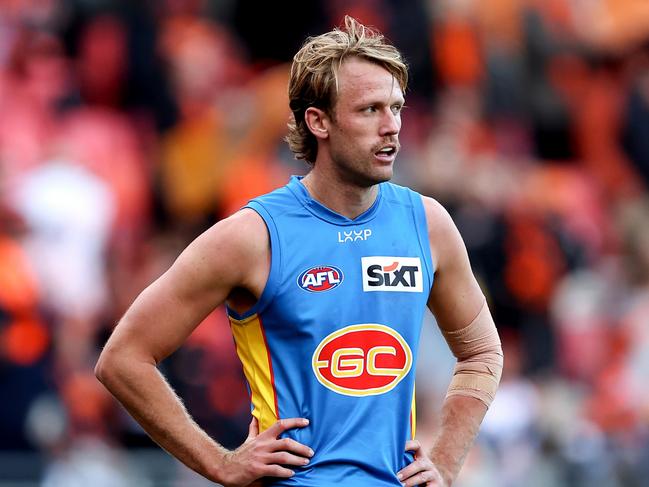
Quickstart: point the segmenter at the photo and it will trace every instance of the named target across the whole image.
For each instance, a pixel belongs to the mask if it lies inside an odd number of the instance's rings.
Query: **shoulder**
[[[241,209],[230,216],[220,221],[208,230],[208,232],[221,233],[227,234],[231,238],[239,240],[245,240],[250,237],[266,233],[265,224],[263,218],[253,209],[247,207]]]
[[[455,256],[466,253],[465,246],[461,236],[450,214],[443,205],[433,198],[421,195],[421,198],[427,223],[430,246],[433,259],[441,266],[447,261]]]
[[[225,279],[233,285],[244,285],[249,278],[251,272],[269,254],[269,237],[264,221],[256,211],[248,208],[244,208],[215,224],[194,240],[185,250],[179,259],[186,266],[194,267],[197,273],[212,275],[216,279]]]
[[[210,253],[226,251],[235,255],[256,254],[268,247],[268,234],[265,222],[257,212],[249,208],[243,208],[232,215],[216,223],[195,240],[195,244],[211,249]]]
[[[452,228],[456,228],[449,213],[443,205],[433,198],[419,194],[423,205],[428,224],[429,231],[447,231]]]

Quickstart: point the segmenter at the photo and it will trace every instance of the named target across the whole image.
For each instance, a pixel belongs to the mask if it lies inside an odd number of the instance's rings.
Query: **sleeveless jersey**
[[[261,432],[281,418],[304,417],[310,420],[308,427],[289,430],[284,435],[312,448],[315,454],[307,467],[292,467],[296,473],[291,479],[268,479],[265,485],[316,487],[335,485],[361,487],[401,486],[395,474],[412,461],[412,455],[404,453],[405,443],[415,435],[414,385],[416,357],[423,315],[433,278],[433,271],[424,208],[419,194],[391,183],[380,183],[376,200],[368,210],[353,220],[332,211],[311,198],[299,177],[293,176],[287,186],[253,200],[247,205],[262,217],[269,232],[271,248],[270,272],[263,293],[253,308],[242,315],[228,309],[233,336],[249,387],[253,415],[258,418]]]

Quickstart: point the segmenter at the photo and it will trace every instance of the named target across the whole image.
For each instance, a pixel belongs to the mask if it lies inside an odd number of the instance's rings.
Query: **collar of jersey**
[[[381,205],[382,197],[382,185],[379,183],[377,196],[373,204],[364,212],[355,218],[351,219],[336,212],[328,208],[312,198],[308,191],[301,181],[304,176],[292,176],[289,182],[288,187],[291,191],[307,210],[319,218],[334,224],[341,225],[357,225],[372,220],[376,215]]]

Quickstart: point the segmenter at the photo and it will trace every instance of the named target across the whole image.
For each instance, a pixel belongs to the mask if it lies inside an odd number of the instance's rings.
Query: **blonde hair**
[[[296,159],[302,159],[313,164],[317,155],[317,140],[306,125],[305,113],[308,107],[316,107],[332,115],[338,86],[338,71],[345,60],[351,57],[358,57],[379,65],[388,71],[399,84],[400,88],[405,92],[408,79],[407,66],[399,51],[385,39],[381,33],[360,23],[350,16],[345,16],[343,29],[338,28],[318,36],[308,38],[293,58],[288,86],[289,104],[292,114],[288,126],[289,131],[286,140]]]

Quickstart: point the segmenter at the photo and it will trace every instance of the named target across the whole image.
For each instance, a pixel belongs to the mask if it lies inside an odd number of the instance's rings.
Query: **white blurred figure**
[[[104,265],[104,254],[115,211],[114,197],[104,182],[80,165],[61,159],[54,159],[26,173],[12,192],[14,206],[27,225],[29,233],[25,240],[25,246],[41,283],[43,299],[54,312],[63,317],[72,317],[84,320],[90,320],[97,315],[105,304],[107,295]]]
[[[611,311],[616,308],[610,297],[615,295],[615,291],[602,274],[593,270],[582,269],[567,275],[559,284],[551,304],[551,312],[553,321],[556,325],[559,364],[563,372],[568,378],[579,381],[591,381],[603,367],[609,356],[610,341],[609,336],[609,326]]]
[[[47,466],[41,485],[43,487],[145,487],[152,486],[151,482],[136,474],[118,451],[111,448],[97,438],[86,437],[78,440],[60,456],[56,458]]]

